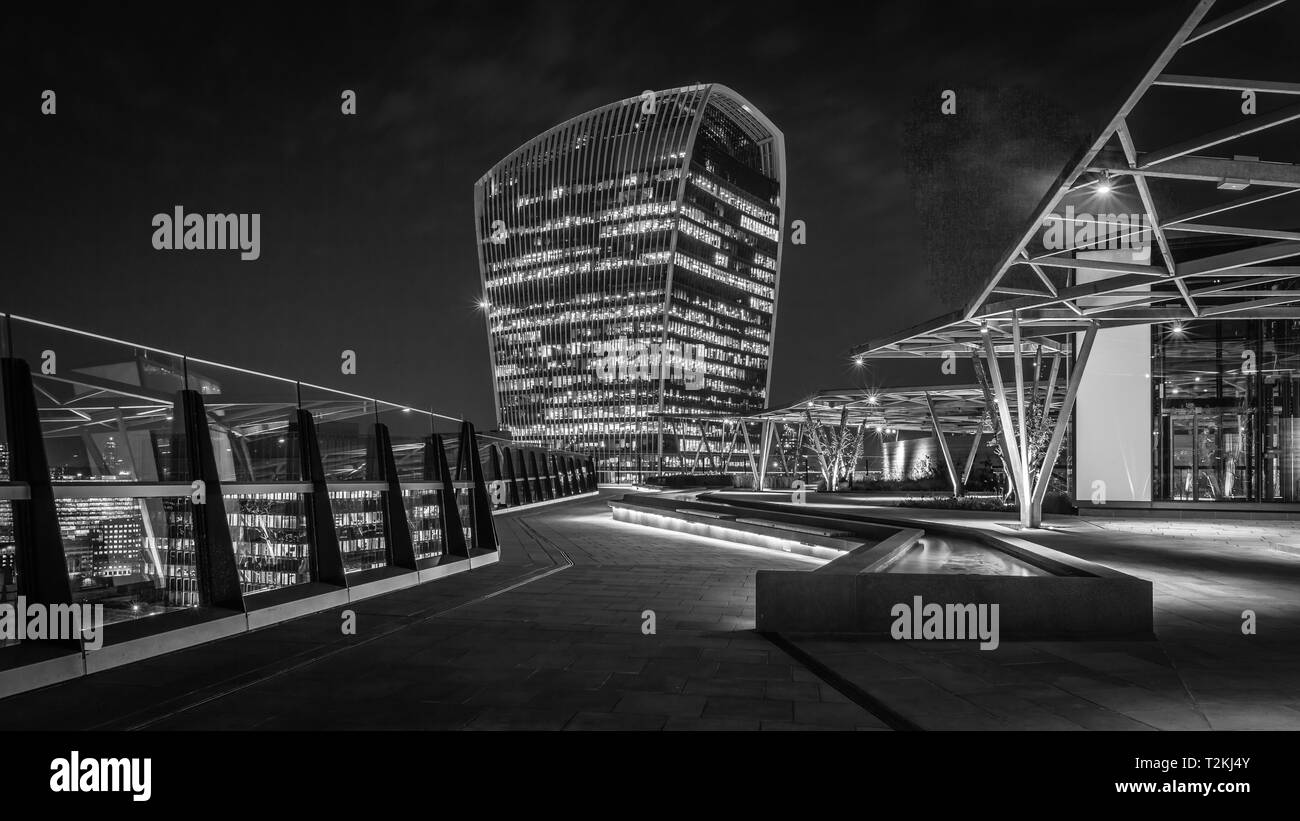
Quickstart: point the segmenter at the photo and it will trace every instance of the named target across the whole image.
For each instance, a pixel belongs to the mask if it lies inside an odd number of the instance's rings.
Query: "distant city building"
[[[95,546],[94,567],[96,575],[104,577],[119,576],[141,573],[144,569],[140,560],[142,552],[142,519],[137,515],[101,520],[91,532],[91,542]]]
[[[56,501],[69,574],[81,574],[86,578],[99,579],[136,572],[129,568],[133,562],[138,565],[142,530],[138,501],[126,498],[105,497],[101,498],[61,498]]]
[[[498,421],[518,441],[564,447],[596,455],[602,480],[629,480],[638,475],[693,467],[701,453],[716,454],[726,446],[724,421],[764,408],[768,394],[781,255],[785,163],[783,134],[760,112],[732,90],[711,84],[644,93],[583,114],[543,133],[508,155],[479,180],[474,191],[479,255]]]

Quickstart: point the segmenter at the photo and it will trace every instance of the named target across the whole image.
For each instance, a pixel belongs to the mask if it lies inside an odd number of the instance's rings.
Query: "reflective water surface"
[[[962,574],[1016,576],[1047,576],[1051,574],[1011,555],[993,549],[971,540],[929,536],[925,536],[899,555],[877,569],[876,572],[895,573]]]

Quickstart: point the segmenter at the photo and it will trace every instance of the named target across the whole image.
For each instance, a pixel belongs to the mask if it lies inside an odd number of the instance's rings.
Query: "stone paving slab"
[[[1006,642],[989,652],[961,642],[885,642],[814,636],[785,637],[862,690],[926,729],[1059,729],[1065,722],[1085,729],[1300,729],[1300,558],[1289,549],[1300,543],[1300,526],[1293,522],[1167,521],[1149,519],[1048,517],[1048,530],[1018,534],[1044,545],[1154,582],[1156,641]],[[976,516],[926,509],[879,508],[859,513],[893,515],[906,522],[943,521],[1013,532],[1019,527],[995,513]],[[1256,612],[1258,633],[1242,634],[1243,610]]]
[[[501,563],[357,604],[359,635],[340,636],[338,609],[0,701],[0,729],[126,727],[161,729],[699,730],[750,731],[887,729],[883,722],[754,631],[754,575],[758,569],[810,569],[808,560],[611,521],[603,500],[583,500],[497,518],[503,550]],[[819,636],[784,637],[868,696],[925,729],[1300,729],[1300,558],[1281,549],[1296,540],[1296,524],[1052,518],[1038,539],[1048,546],[1154,581],[1158,641],[1130,642],[1004,642],[992,652],[959,642],[879,642]],[[1257,612],[1258,635],[1241,635],[1241,612]],[[962,519],[1005,529],[1002,516]],[[654,611],[656,632],[642,633],[645,611]],[[916,516],[952,515],[921,510]]]
[[[577,501],[498,517],[502,562],[356,604],[358,635],[341,636],[339,609],[7,699],[0,710],[0,729],[34,728],[269,729],[663,730],[880,729],[885,726],[754,632],[754,573],[763,568],[809,568],[806,560],[613,522],[603,499]],[[656,631],[648,636],[643,630],[645,611],[654,611]]]

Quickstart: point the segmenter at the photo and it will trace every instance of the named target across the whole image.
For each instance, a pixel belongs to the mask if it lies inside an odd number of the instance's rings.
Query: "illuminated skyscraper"
[[[712,463],[727,445],[725,421],[763,408],[767,400],[781,253],[785,166],[783,134],[761,113],[732,90],[712,83],[643,94],[596,109],[548,130],[509,154],[478,181],[475,191],[477,238],[499,425],[523,442],[555,444],[596,454],[605,480]]]

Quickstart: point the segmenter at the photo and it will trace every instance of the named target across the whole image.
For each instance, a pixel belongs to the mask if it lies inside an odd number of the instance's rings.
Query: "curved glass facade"
[[[703,452],[722,451],[723,419],[763,409],[767,397],[781,247],[784,148],[781,133],[741,97],[716,84],[645,93],[581,115],[533,139],[501,161],[476,184],[475,199],[480,264],[499,424],[518,440],[594,453],[607,481],[687,467]]]

